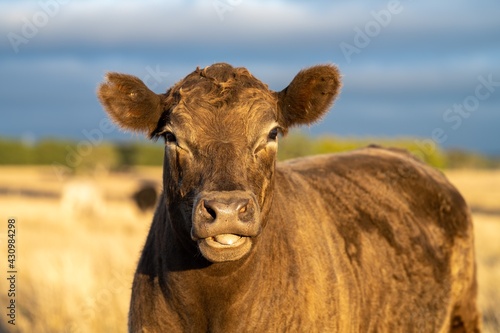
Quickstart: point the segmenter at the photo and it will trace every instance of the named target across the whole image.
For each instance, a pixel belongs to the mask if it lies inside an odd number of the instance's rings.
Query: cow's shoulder
[[[435,183],[435,187],[439,187],[451,191],[457,191],[448,181],[442,172],[422,162],[406,150],[397,148],[385,148],[372,145],[365,148],[343,153],[319,155],[288,160],[278,164],[278,171],[288,177],[292,175],[301,177],[309,181],[321,180],[321,183],[326,184],[340,178],[354,182],[363,183],[367,186],[384,184],[395,189],[406,186],[408,182],[418,182]]]
[[[296,172],[311,176],[315,174],[321,175],[325,172],[335,172],[341,174],[352,172],[361,172],[370,173],[381,170],[381,171],[388,172],[396,167],[400,169],[404,168],[411,169],[424,167],[426,166],[422,163],[406,150],[397,148],[385,148],[375,145],[371,145],[367,147],[343,153],[341,153],[307,156],[288,160],[278,164],[278,168],[286,172]]]
[[[291,186],[290,191],[308,191],[306,197],[311,197],[333,207],[343,206],[343,211],[363,212],[371,216],[386,215],[393,211],[395,215],[403,213],[420,215],[423,220],[434,221],[451,237],[457,234],[468,233],[470,228],[468,208],[463,198],[453,185],[448,181],[442,172],[422,162],[405,150],[394,148],[383,148],[376,146],[371,146],[350,152],[314,156],[295,159],[280,163],[277,169],[281,177],[276,178],[282,183],[277,186],[289,186],[291,178],[293,183],[301,186]]]

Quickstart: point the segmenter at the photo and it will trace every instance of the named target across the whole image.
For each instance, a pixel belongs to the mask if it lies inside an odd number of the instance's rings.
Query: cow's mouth
[[[209,237],[205,239],[209,244],[210,246],[219,247],[236,246],[240,245],[241,242],[244,241],[244,236],[237,235],[233,234],[221,234],[213,237]]]
[[[198,240],[198,246],[203,256],[211,262],[218,262],[233,261],[241,259],[244,256],[250,251],[252,245],[252,241],[250,237],[233,234],[221,234],[209,237]]]

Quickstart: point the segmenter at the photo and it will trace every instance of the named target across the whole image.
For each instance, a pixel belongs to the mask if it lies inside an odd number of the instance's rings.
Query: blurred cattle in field
[[[156,205],[158,197],[158,191],[156,183],[148,181],[143,181],[140,185],[138,189],[133,193],[132,198],[135,203],[139,209],[143,212],[154,209]]]
[[[61,210],[66,216],[91,217],[99,216],[103,214],[105,210],[104,198],[101,189],[94,183],[87,180],[72,180],[65,184],[62,191],[61,200]]]

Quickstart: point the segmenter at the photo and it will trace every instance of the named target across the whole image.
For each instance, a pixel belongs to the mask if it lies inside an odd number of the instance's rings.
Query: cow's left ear
[[[300,71],[288,86],[278,94],[279,123],[286,129],[294,125],[309,124],[318,120],[325,115],[332,105],[341,88],[341,76],[337,68],[332,65],[319,65]]]
[[[121,127],[128,130],[136,132],[141,132],[150,136],[157,126],[164,109],[163,101],[166,95],[157,94],[152,91],[138,78],[131,75],[116,73],[107,73],[105,82],[99,86],[97,94],[101,103],[111,119]]]

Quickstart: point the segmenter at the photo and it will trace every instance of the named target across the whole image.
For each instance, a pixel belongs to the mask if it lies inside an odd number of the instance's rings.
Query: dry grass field
[[[68,179],[60,180],[50,167],[1,167],[0,174],[0,302],[3,309],[0,324],[0,332],[125,332],[131,283],[134,269],[150,223],[152,212],[142,213],[129,198],[141,179],[161,180],[160,168],[139,169],[131,174],[100,174],[77,181]],[[473,209],[475,226],[480,293],[479,301],[485,317],[484,332],[500,332],[500,171],[465,171],[448,171],[448,177],[461,190]],[[7,324],[6,307],[8,303],[6,278],[7,264],[6,230],[8,218],[16,218],[16,267],[17,271],[16,290],[16,326]],[[74,209],[69,209],[61,202],[60,195],[75,183],[94,189],[92,195],[99,204],[89,205],[84,202]]]

